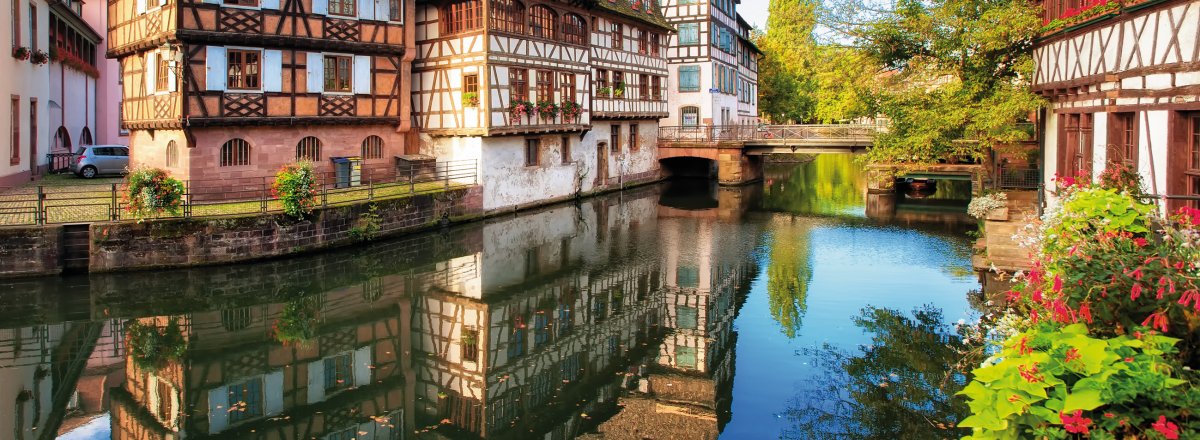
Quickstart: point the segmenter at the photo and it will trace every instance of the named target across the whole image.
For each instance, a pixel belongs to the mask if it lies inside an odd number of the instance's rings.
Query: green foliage
[[[303,345],[316,337],[320,310],[320,296],[316,295],[297,299],[287,302],[284,306],[279,318],[273,324],[273,334],[276,340],[285,345]]]
[[[300,220],[313,212],[317,191],[316,179],[312,163],[307,161],[301,162],[285,165],[277,173],[272,188],[275,197],[279,198],[286,214]]]
[[[137,367],[147,371],[154,372],[166,366],[169,362],[181,360],[186,352],[188,343],[184,338],[179,324],[176,318],[170,318],[166,326],[162,328],[152,324],[146,324],[138,320],[132,320],[127,323],[126,334],[129,339],[128,346],[131,359]]]
[[[142,219],[160,215],[164,213],[178,216],[183,203],[184,185],[180,180],[170,177],[166,171],[158,168],[144,167],[139,167],[130,171],[126,178],[126,190],[124,197],[126,208],[135,218]]]
[[[865,202],[864,198],[866,183],[865,175],[851,154],[819,154],[812,162],[792,167],[783,178],[767,177],[766,191],[770,195],[763,200],[763,207],[768,210],[794,213],[832,215],[843,214],[862,207]],[[772,164],[767,170],[770,175],[775,168]]]
[[[362,242],[372,240],[379,231],[381,219],[377,212],[378,210],[377,205],[373,203],[368,205],[367,212],[360,215],[355,224],[348,230],[348,234],[353,240]]]
[[[809,253],[810,245],[808,238],[809,228],[794,226],[778,228],[773,235],[767,270],[768,276],[767,292],[770,311],[772,315],[779,324],[783,333],[791,339],[802,326],[802,318],[806,311],[808,286],[812,279],[812,264]]]
[[[1009,338],[1001,351],[973,372],[974,380],[958,394],[968,397],[972,415],[961,422],[958,426],[974,428],[972,439],[1065,438],[1070,434],[1090,434],[1095,438],[1120,438],[1146,430],[1158,415],[1168,414],[1174,419],[1189,408],[1178,405],[1196,398],[1196,392],[1181,379],[1169,356],[1178,340],[1160,335],[1144,334],[1139,338],[1124,336],[1097,338],[1089,336],[1086,325],[1075,324],[1064,327],[1041,326]]]
[[[1099,234],[1114,233],[1128,233],[1136,235],[1144,235],[1150,231],[1152,221],[1151,216],[1155,210],[1154,205],[1146,203],[1116,189],[1094,186],[1071,192],[1060,203],[1060,212],[1046,223],[1043,245],[1043,251],[1050,256],[1060,256],[1065,252],[1079,244],[1081,240],[1089,240]]]
[[[462,94],[462,102],[464,106],[469,107],[475,107],[479,105],[479,97],[477,92],[466,92]]]

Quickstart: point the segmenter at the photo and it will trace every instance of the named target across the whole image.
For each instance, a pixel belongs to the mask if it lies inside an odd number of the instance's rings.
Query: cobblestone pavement
[[[124,212],[122,177],[84,179],[68,174],[64,175],[51,175],[18,187],[0,188],[0,225],[37,225],[38,187],[41,186],[44,198],[45,223],[84,223],[109,221],[112,210],[116,208],[119,219],[131,219],[128,213]],[[435,192],[448,187],[445,182],[425,182],[412,185],[405,183],[394,183],[328,190],[317,195],[318,206],[323,202],[328,205],[348,204],[373,199],[403,198],[413,194]],[[191,215],[197,217],[223,216],[253,214],[264,212],[261,193],[268,189],[264,188],[253,195],[248,194],[249,201],[198,203],[192,205]],[[276,199],[267,199],[265,212],[277,212],[282,210],[282,204]],[[449,188],[468,186],[451,182]]]

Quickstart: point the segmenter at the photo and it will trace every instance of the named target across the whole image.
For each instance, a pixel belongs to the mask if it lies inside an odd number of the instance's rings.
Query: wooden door
[[[608,155],[607,146],[604,142],[597,143],[597,170],[596,185],[604,185],[607,183],[608,175]]]

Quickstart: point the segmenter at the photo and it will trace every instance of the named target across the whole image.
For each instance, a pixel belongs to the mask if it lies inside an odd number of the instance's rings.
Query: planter
[[[1009,208],[1007,207],[991,209],[986,215],[985,219],[991,221],[1009,221]]]

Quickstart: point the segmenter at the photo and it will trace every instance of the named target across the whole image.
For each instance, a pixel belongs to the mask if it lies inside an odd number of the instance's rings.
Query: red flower
[[[1033,293],[1031,297],[1032,301],[1036,303],[1041,303],[1043,299],[1042,291],[1040,289],[1036,289]]]
[[[1014,290],[1010,290],[1005,293],[1006,300],[1009,302],[1014,302],[1020,299],[1021,295],[1021,292]]]
[[[1064,426],[1065,430],[1069,433],[1087,434],[1089,431],[1089,426],[1093,421],[1089,418],[1082,417],[1082,410],[1076,410],[1071,416],[1064,413],[1060,413],[1060,418]]]
[[[1053,282],[1053,291],[1057,292],[1061,292],[1062,290],[1062,281],[1059,275],[1055,275]]]
[[[1078,312],[1079,316],[1083,318],[1086,322],[1090,324],[1094,321],[1091,313],[1090,308],[1088,303],[1082,303],[1079,308]]]
[[[1028,382],[1033,383],[1044,381],[1044,377],[1037,374],[1039,371],[1037,362],[1033,362],[1030,366],[1020,365],[1018,367],[1019,374]]]
[[[1130,274],[1130,276],[1139,281],[1143,278],[1143,272],[1142,272],[1140,267],[1133,270]]]
[[[1141,294],[1142,290],[1142,286],[1139,284],[1135,283],[1131,289],[1131,300],[1136,300]]]
[[[1168,319],[1163,311],[1158,311],[1148,316],[1142,323],[1143,326],[1151,326],[1164,332],[1168,331]]]
[[[1065,354],[1064,362],[1070,362],[1081,358],[1080,354],[1076,348],[1072,347],[1067,350]]]
[[[1165,416],[1160,415],[1159,419],[1156,422],[1152,424],[1152,428],[1164,436],[1167,440],[1177,440],[1179,437],[1179,429],[1177,425],[1167,420]]]
[[[1147,245],[1148,243],[1146,239],[1144,238],[1139,237],[1133,239],[1133,243],[1138,247],[1143,247]]]

